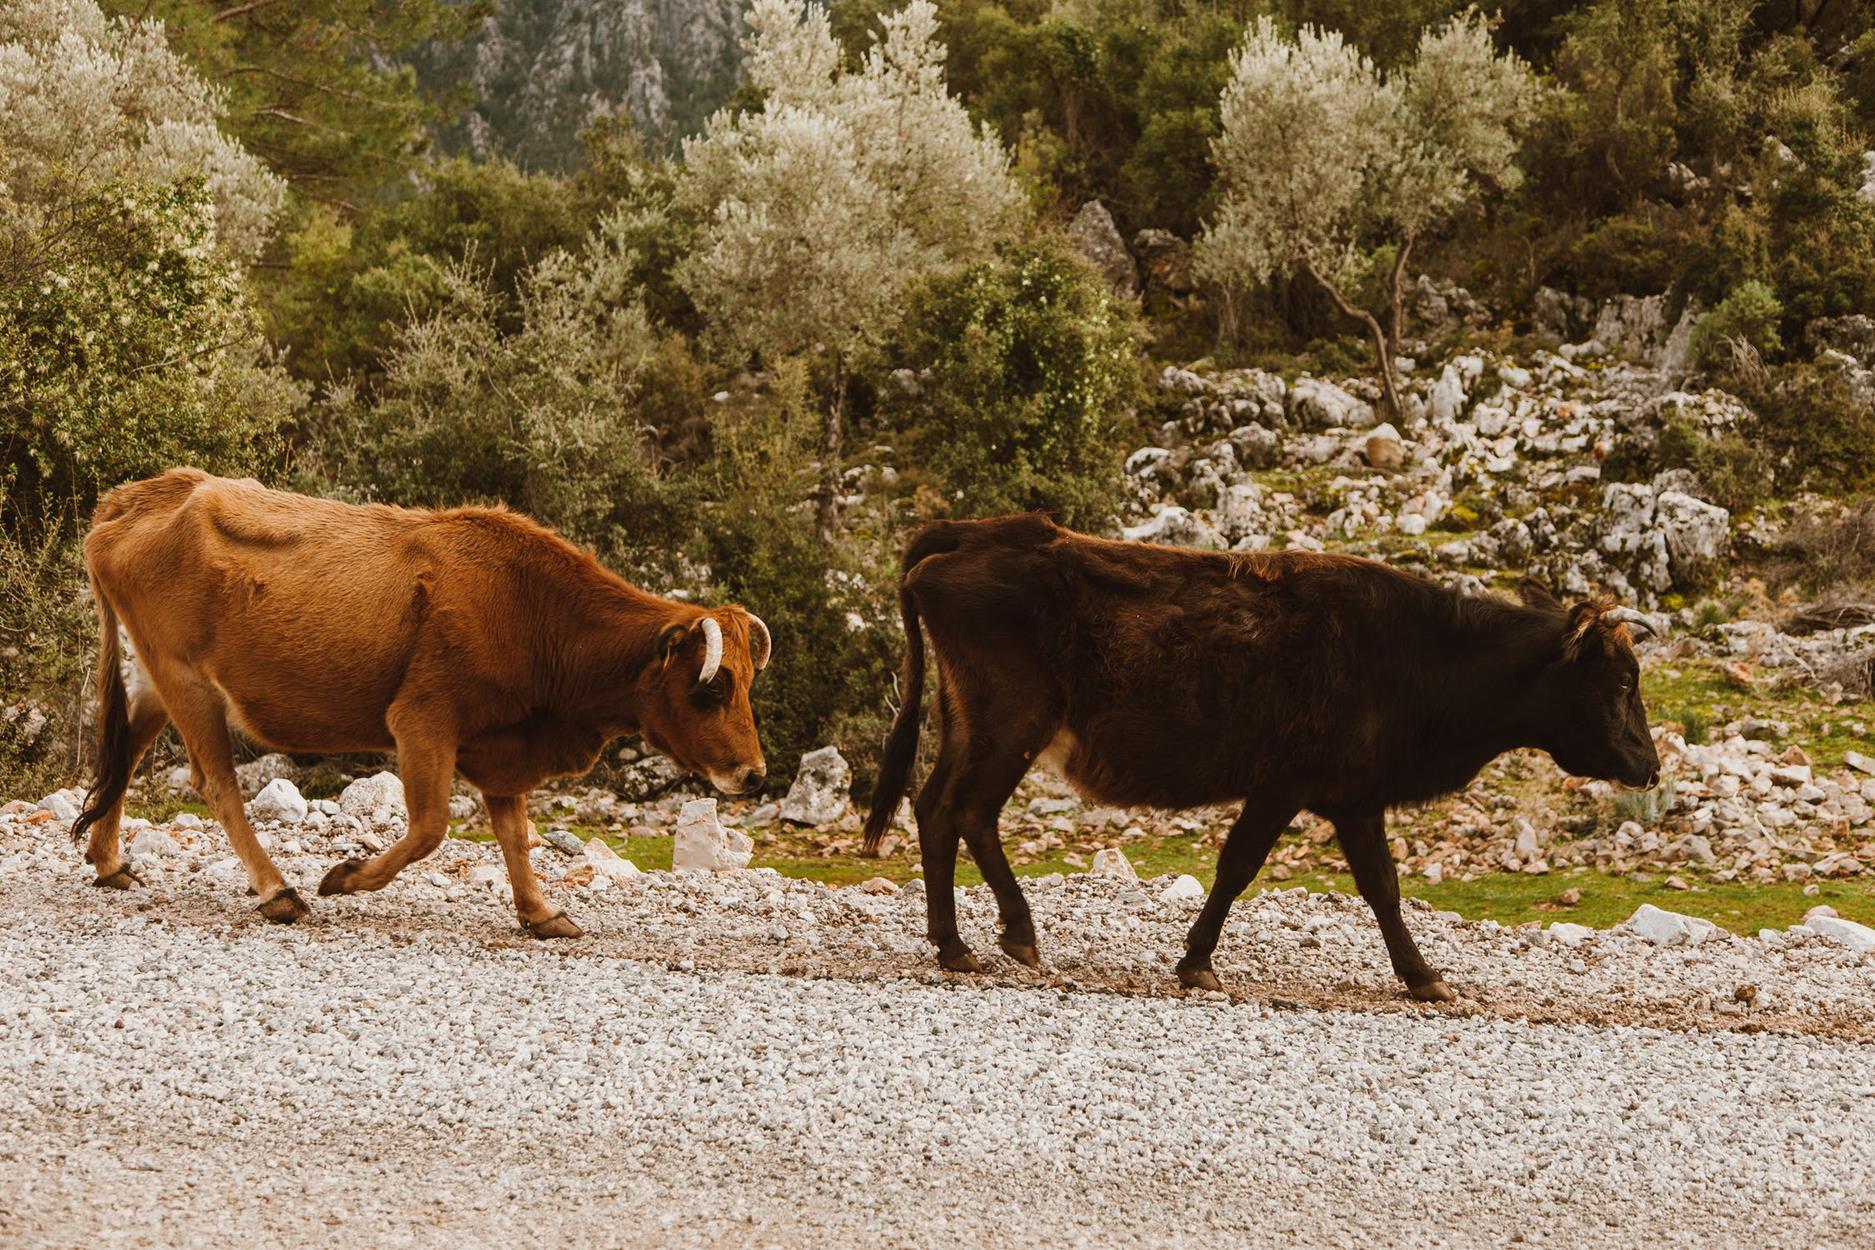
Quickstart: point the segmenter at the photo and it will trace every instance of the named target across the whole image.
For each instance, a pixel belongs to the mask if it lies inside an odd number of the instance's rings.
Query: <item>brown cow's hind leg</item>
[[[85,857],[97,873],[93,885],[114,889],[128,889],[141,882],[123,856],[120,833],[124,803],[121,798],[90,831]],[[148,693],[129,707],[131,772],[133,776],[143,756],[168,723],[168,714],[153,693]]]
[[[189,750],[194,786],[213,810],[245,868],[253,892],[262,900],[258,909],[265,918],[278,923],[292,923],[306,914],[308,909],[293,888],[289,887],[260,843],[245,813],[243,795],[236,777],[225,703],[214,686],[185,675],[171,682],[153,668],[151,673],[171,717]]]
[[[500,846],[509,876],[518,915],[523,927],[536,938],[577,938],[583,933],[563,910],[554,906],[545,898],[528,858],[528,828],[524,796],[497,796],[484,793],[484,797],[490,813],[493,830]]]
[[[435,851],[447,834],[450,784],[454,769],[454,749],[452,743],[419,740],[400,734],[397,739],[399,769],[404,788],[408,822],[406,835],[374,858],[342,861],[327,872],[319,887],[320,896],[382,890],[410,863]]]
[[[1337,835],[1359,889],[1376,916],[1394,969],[1415,999],[1434,1002],[1450,1002],[1456,997],[1437,972],[1426,963],[1407,929],[1401,915],[1397,870],[1386,842],[1383,816],[1377,813],[1371,816],[1336,823]]]
[[[1227,836],[1219,858],[1215,883],[1188,935],[1186,953],[1176,968],[1181,984],[1189,988],[1214,991],[1222,989],[1211,962],[1225,920],[1233,904],[1258,873],[1271,848],[1297,812],[1296,804],[1285,801],[1254,798],[1247,800]]]

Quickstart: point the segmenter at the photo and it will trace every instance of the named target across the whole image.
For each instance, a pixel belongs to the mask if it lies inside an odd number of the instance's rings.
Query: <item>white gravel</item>
[[[0,826],[0,1245],[555,1246],[1506,1245],[1866,1246],[1875,1220],[1875,1048],[1866,1029],[1875,958],[1814,936],[1657,949],[1638,938],[1599,933],[1571,949],[1419,912],[1411,919],[1429,953],[1457,968],[1458,1009],[1405,1005],[1366,964],[1379,954],[1338,899],[1267,895],[1228,927],[1218,967],[1228,980],[1262,986],[1231,1002],[1155,992],[1177,945],[1146,956],[1190,916],[1125,883],[1074,880],[1032,889],[1044,941],[1070,968],[1032,974],[995,959],[991,977],[927,981],[916,894],[868,895],[757,875],[648,874],[599,893],[560,889],[594,937],[544,946],[516,936],[505,902],[465,881],[493,849],[455,843],[381,895],[321,901],[306,925],[271,927],[229,885],[173,867],[134,895],[90,890],[59,835]],[[1498,1009],[1526,1001],[1490,982],[1515,972],[1588,1000],[1605,978],[1650,981],[1601,1014],[1697,1025],[1531,1023]],[[1720,1014],[1711,989],[1747,975],[1785,1007]],[[989,956],[986,900],[965,894],[966,929]],[[1271,1002],[1320,1002],[1337,989],[1361,1010],[1277,1008]],[[291,878],[314,879],[317,856],[280,856]]]

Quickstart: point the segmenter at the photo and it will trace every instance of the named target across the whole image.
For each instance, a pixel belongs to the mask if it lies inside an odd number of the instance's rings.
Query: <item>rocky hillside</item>
[[[580,130],[592,120],[626,110],[640,129],[655,139],[672,140],[693,130],[735,90],[740,53],[743,0],[500,0],[478,34],[460,44],[428,49],[418,60],[419,77],[441,89],[462,92],[474,101],[438,136],[444,147],[485,159],[503,156],[531,169],[563,170],[577,162]]]

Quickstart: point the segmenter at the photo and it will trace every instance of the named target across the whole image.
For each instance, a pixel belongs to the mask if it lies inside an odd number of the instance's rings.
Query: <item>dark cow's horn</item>
[[[748,615],[751,659],[756,673],[765,668],[770,658],[772,649],[772,641],[769,631],[761,619],[750,612]]]
[[[1607,620],[1629,626],[1631,630],[1639,630],[1642,637],[1654,635],[1657,631],[1647,617],[1635,609],[1627,607],[1616,607],[1604,614]]]
[[[705,639],[706,650],[698,680],[699,684],[709,683],[720,669],[723,652],[723,637],[719,623],[712,617],[704,616],[699,623]]]

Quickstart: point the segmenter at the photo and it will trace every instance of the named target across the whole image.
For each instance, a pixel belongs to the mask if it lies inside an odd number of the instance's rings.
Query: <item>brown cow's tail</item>
[[[122,672],[122,655],[117,616],[107,598],[99,592],[94,579],[93,592],[98,605],[101,629],[99,664],[99,738],[96,774],[87,796],[87,804],[72,828],[74,843],[121,801],[128,787],[132,765],[127,695]]]
[[[902,704],[886,742],[883,759],[864,830],[862,852],[869,856],[875,854],[882,836],[908,790],[920,735],[925,667],[924,643],[915,601],[909,588],[901,584],[899,598],[907,647],[903,677]]]

